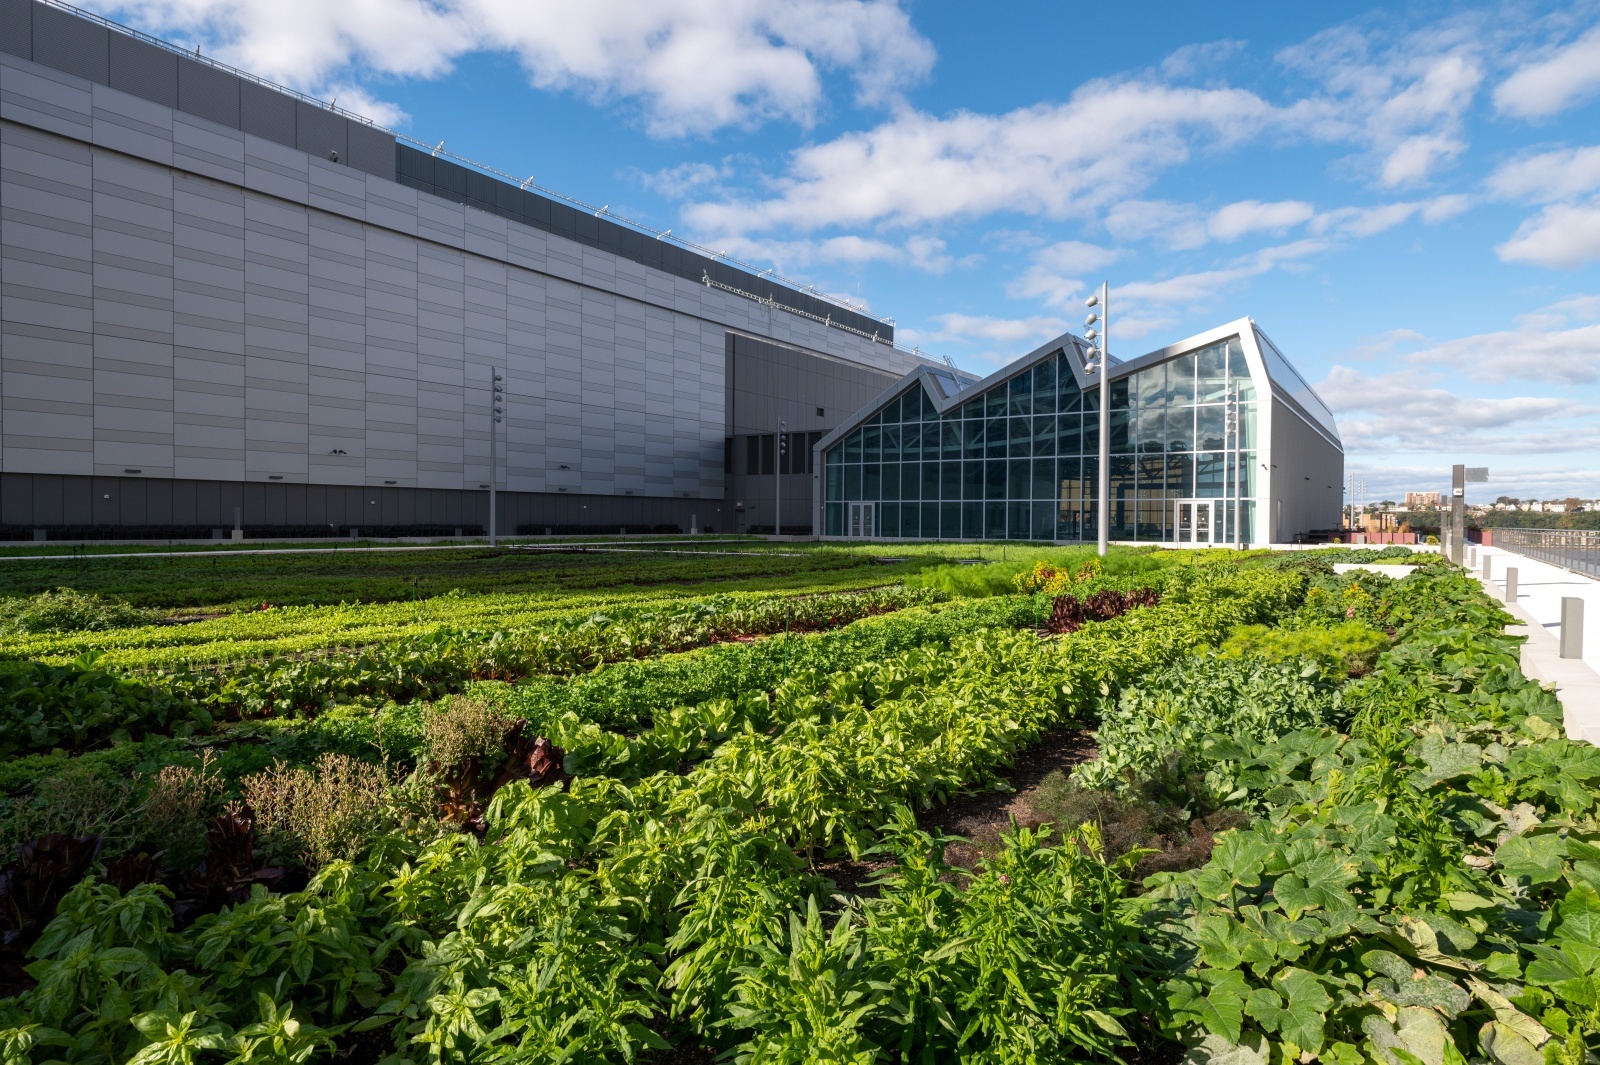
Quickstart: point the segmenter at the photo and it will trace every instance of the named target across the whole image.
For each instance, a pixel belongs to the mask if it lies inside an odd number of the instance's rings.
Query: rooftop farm
[[[1512,622],[1467,574],[1430,554],[1403,580],[1331,563],[1399,561],[1405,549],[1266,552],[1009,548],[976,566],[910,547],[889,563],[865,551],[748,546],[725,554],[469,551],[28,560],[0,563],[0,847],[0,1052],[5,1064],[234,1065],[259,1062],[1191,1062],[1215,1065],[1585,1065],[1600,1046],[1600,751],[1563,737],[1558,701],[1520,674]]]

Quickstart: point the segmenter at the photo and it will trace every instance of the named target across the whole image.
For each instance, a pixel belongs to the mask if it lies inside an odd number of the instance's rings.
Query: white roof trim
[[[1061,351],[1075,356],[1066,360],[1080,388],[1086,392],[1099,385],[1099,372],[1086,373],[1083,368],[1089,348],[1088,342],[1071,333],[1064,333],[980,380],[969,382],[955,397],[946,397],[936,384],[926,379],[935,369],[924,365],[909,373],[845,420],[816,444],[814,450],[820,452],[831,446],[920,379],[926,392],[941,415],[966,402],[972,394],[986,391]],[[1243,317],[1125,361],[1111,357],[1111,380],[1118,380],[1160,363],[1236,336],[1255,346],[1259,328],[1251,318]],[[1266,360],[1257,352],[1262,369],[1266,370]],[[1288,391],[1280,387],[1273,389],[1281,397]],[[1266,378],[1270,385],[1274,381],[1268,372]]]

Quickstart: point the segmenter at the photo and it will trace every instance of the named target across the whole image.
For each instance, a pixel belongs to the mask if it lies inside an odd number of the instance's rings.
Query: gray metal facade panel
[[[890,350],[823,328],[681,280],[644,271],[645,286],[624,286],[641,270],[626,260],[385,182],[286,147],[170,116],[171,164],[162,165],[154,104],[99,88],[95,126],[70,140],[11,127],[26,138],[72,150],[89,163],[88,141],[107,135],[126,147],[96,155],[97,226],[85,214],[80,233],[14,230],[57,253],[78,247],[85,285],[58,282],[5,289],[7,362],[19,328],[81,337],[98,388],[69,411],[5,411],[3,468],[39,473],[117,473],[123,460],[170,477],[344,484],[385,481],[447,489],[487,478],[487,366],[504,366],[512,399],[501,447],[504,484],[533,498],[562,489],[634,500],[722,496],[726,325],[775,322],[817,350],[841,346],[854,359],[887,359]],[[34,151],[7,156],[41,180],[67,164],[56,155]],[[573,262],[575,283],[538,270],[549,244]],[[46,71],[17,83],[72,92],[73,79]],[[796,371],[769,375],[773,387],[812,388]],[[187,153],[219,163],[191,178]],[[103,283],[89,286],[94,254],[104,250]],[[424,218],[421,238],[404,230],[410,210]],[[6,190],[8,212],[32,194]],[[41,214],[64,220],[72,211],[52,207]]]
[[[186,57],[178,57],[178,109],[182,111],[233,129],[241,129],[241,79],[227,72]]]
[[[294,104],[295,112],[295,148],[316,158],[344,162],[348,154],[347,120],[336,113],[296,100]]]
[[[178,107],[178,57],[173,53],[146,42],[117,33],[109,35],[109,87],[170,108]]]
[[[110,31],[105,27],[76,17],[64,11],[43,5],[34,5],[32,19],[33,61],[52,68],[103,85],[109,82],[109,45]]]
[[[1273,543],[1290,542],[1297,533],[1338,527],[1343,499],[1342,490],[1345,475],[1344,456],[1310,421],[1274,394],[1270,401],[1272,405],[1269,448],[1263,452],[1263,461],[1276,464],[1268,480],[1270,499],[1264,500],[1266,513],[1258,515],[1257,535]]]
[[[33,0],[0,0],[0,51],[32,60],[32,42]]]
[[[348,154],[345,160],[352,168],[393,182],[396,175],[396,144],[394,136],[381,129],[350,121],[347,125]]]
[[[246,133],[292,148],[296,146],[296,100],[249,81],[240,81],[240,128]]]

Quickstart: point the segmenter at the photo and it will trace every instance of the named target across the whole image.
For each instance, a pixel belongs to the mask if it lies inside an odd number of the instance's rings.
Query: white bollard
[[[1583,644],[1583,614],[1584,600],[1577,597],[1562,597],[1561,610],[1560,657],[1566,659],[1581,659]]]
[[[1505,602],[1514,604],[1518,598],[1518,568],[1508,566],[1505,572],[1504,584]]]

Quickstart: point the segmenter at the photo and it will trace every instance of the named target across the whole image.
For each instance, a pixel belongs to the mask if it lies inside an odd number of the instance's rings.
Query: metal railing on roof
[[[1493,528],[1492,533],[1494,546],[1591,577],[1600,578],[1600,530]]]
[[[418,149],[474,169],[523,190],[534,191],[600,218],[607,219],[659,240],[664,240],[706,257],[738,268],[754,276],[768,278],[790,289],[838,306],[842,309],[892,327],[895,323],[893,318],[878,316],[849,301],[780,275],[770,268],[762,270],[753,265],[702,245],[673,235],[670,230],[662,231],[610,211],[608,204],[598,207],[538,184],[532,176],[522,179],[484,164],[444,151],[441,145],[431,145],[410,136],[386,130],[399,141]],[[721,283],[708,281],[708,284],[787,311],[820,321],[824,318]],[[828,320],[830,325],[893,346],[892,342],[841,323]]]
[[[42,5],[58,9],[108,29],[245,80],[365,125],[387,132],[391,132],[371,119],[294,89],[279,84],[203,55],[198,46],[192,51],[167,40],[151,35],[60,0],[36,0]]]
[[[772,298],[766,297],[711,279],[708,273],[703,272],[702,283],[708,287],[728,292],[756,302],[762,305],[782,310],[859,336],[879,344],[883,344],[920,359],[931,359],[932,357],[920,351],[920,347],[907,347],[895,341],[883,338],[878,332],[869,334],[862,330],[824,316],[780,303]],[[951,370],[956,370],[953,363],[947,357],[945,361]],[[959,385],[960,378],[955,378]]]
[[[542,195],[708,257],[758,276],[764,276],[784,286],[892,327],[894,318],[876,315],[847,300],[785,277],[770,269],[765,270],[707,247],[614,213],[605,204],[600,207],[537,184],[532,177],[520,178],[463,156],[443,150],[444,140],[434,145],[390,129],[363,115],[338,107],[334,101],[325,101],[203,55],[198,47],[193,51],[60,0],[37,0],[42,4],[62,10],[116,32],[208,66],[391,135],[398,141],[504,181],[522,189],[536,191]],[[874,335],[834,322],[832,326],[868,337]],[[779,304],[772,305],[812,318],[816,316]]]

